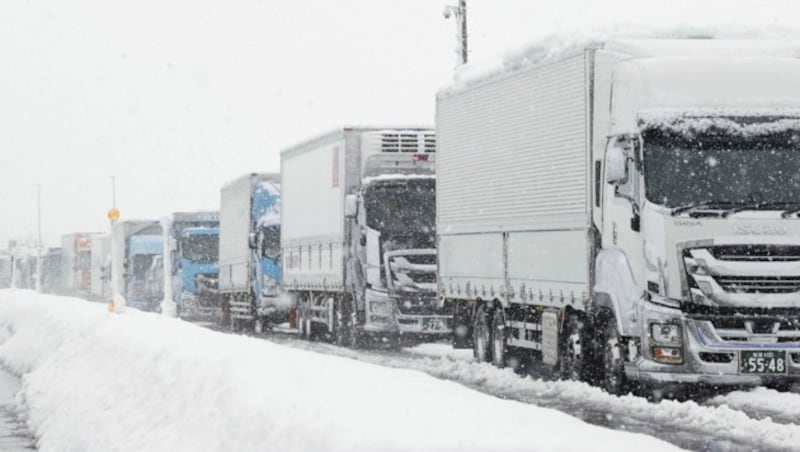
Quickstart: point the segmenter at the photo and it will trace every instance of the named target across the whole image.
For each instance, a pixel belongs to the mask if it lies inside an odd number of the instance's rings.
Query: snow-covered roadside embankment
[[[260,340],[217,333],[181,321],[131,310],[123,315],[109,315],[104,306],[68,298],[38,295],[30,292],[0,291],[0,337],[7,339],[0,346],[0,360],[23,376],[23,395],[29,410],[29,422],[42,450],[368,450],[448,449],[607,450],[670,450],[674,447],[654,438],[594,427],[557,411],[494,398],[416,371],[387,368],[285,347]]]

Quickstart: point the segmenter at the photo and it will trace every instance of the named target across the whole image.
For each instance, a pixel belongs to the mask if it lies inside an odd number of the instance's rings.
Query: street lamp
[[[451,5],[445,6],[443,13],[445,19],[449,19],[452,15],[456,20],[456,26],[457,24],[456,35],[457,43],[456,52],[458,56],[457,65],[462,65],[467,63],[468,59],[467,34],[467,17],[466,0],[459,0],[458,5],[457,6]]]

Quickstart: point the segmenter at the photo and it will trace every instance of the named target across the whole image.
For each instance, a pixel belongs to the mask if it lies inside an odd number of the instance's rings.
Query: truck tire
[[[305,304],[302,300],[298,304],[296,312],[297,318],[297,325],[299,338],[304,340],[308,340],[309,336],[308,325],[306,319],[307,314]]]
[[[568,313],[564,326],[561,348],[563,351],[559,359],[559,370],[562,379],[574,381],[586,381],[586,366],[585,356],[587,351],[584,344],[583,320],[579,315],[572,313]]]
[[[625,354],[624,345],[618,331],[616,321],[613,314],[609,313],[603,323],[603,336],[602,351],[603,367],[602,386],[609,394],[616,395],[622,395],[627,392],[628,384],[624,370],[624,358]]]
[[[490,345],[492,342],[492,337],[489,313],[486,305],[482,305],[477,308],[474,319],[473,334],[473,353],[477,362],[492,362],[492,351]]]
[[[336,345],[344,347],[355,347],[357,344],[356,336],[355,317],[352,303],[346,299],[337,301],[334,305],[334,341]]]
[[[492,346],[491,354],[492,356],[492,362],[497,368],[502,368],[506,365],[507,351],[507,342],[504,313],[501,307],[496,307],[493,311],[491,328]]]

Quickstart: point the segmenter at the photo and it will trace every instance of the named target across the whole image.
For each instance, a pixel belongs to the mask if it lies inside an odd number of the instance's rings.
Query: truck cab
[[[129,305],[143,310],[154,311],[160,301],[148,288],[148,276],[155,258],[163,254],[163,238],[158,235],[133,235],[128,239],[127,256],[127,294],[126,298]]]
[[[178,259],[176,263],[181,284],[179,309],[182,313],[188,310],[217,309],[216,301],[217,285],[219,270],[218,260],[219,246],[219,228],[213,227],[191,227],[183,230],[180,234],[178,248]]]
[[[800,187],[800,88],[794,81],[800,74],[797,50],[780,43],[695,41],[695,55],[690,54],[687,43],[670,43],[679,55],[656,55],[618,62],[611,88],[610,132],[605,152],[605,179],[602,184],[602,249],[597,257],[597,293],[601,302],[613,307],[621,336],[627,344],[625,377],[655,385],[680,382],[718,384],[764,384],[785,390],[800,378]],[[740,46],[736,59],[725,53]]]

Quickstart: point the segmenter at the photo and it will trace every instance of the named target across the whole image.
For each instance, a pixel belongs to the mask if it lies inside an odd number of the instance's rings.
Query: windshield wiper
[[[784,210],[781,217],[786,218],[795,212],[800,211],[800,203],[796,202],[771,201],[765,202],[744,204],[734,207],[726,211],[723,215],[723,217],[727,217],[735,213],[747,210],[767,210],[773,208],[776,210]]]
[[[675,207],[670,211],[670,215],[674,216],[681,213],[694,211],[700,209],[727,209],[731,207],[734,203],[726,201],[720,201],[708,200],[710,201],[695,202]]]

